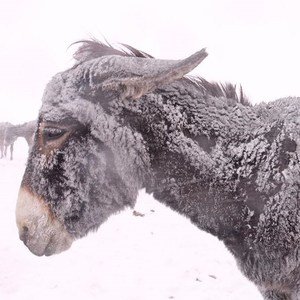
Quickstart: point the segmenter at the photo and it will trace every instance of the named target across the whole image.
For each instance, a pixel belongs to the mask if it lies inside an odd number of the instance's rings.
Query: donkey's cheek
[[[16,220],[19,231],[20,238],[29,249],[33,253],[39,256],[56,254],[68,249],[69,249],[74,239],[66,230],[65,228],[51,212],[42,199],[36,196],[23,187],[20,188],[16,210]]]

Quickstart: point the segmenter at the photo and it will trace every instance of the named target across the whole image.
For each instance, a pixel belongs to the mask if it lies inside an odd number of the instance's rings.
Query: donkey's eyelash
[[[55,140],[63,136],[67,131],[65,129],[49,127],[47,128],[48,127],[44,128],[42,134],[45,142]]]

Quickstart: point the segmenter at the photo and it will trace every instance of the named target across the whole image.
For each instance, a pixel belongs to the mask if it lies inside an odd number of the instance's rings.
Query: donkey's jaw
[[[21,187],[18,198],[16,210],[16,220],[19,231],[20,238],[33,254],[40,256],[44,255],[48,256],[54,254],[56,254],[69,249],[74,239],[66,230],[62,224],[58,220],[50,211],[44,201],[30,192],[25,187]]]

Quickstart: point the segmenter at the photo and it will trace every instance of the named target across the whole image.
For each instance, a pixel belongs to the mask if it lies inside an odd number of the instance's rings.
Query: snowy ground
[[[75,242],[69,251],[52,257],[36,257],[19,241],[15,221],[14,211],[18,188],[25,166],[27,147],[21,139],[15,146],[15,160],[0,159],[0,218],[1,222],[0,231],[1,236],[0,253],[0,300],[70,299],[133,300],[165,300],[169,299],[182,300],[215,300],[262,299],[254,286],[237,269],[234,259],[218,240],[194,227],[189,221],[161,205],[148,195],[141,193],[135,209],[145,216],[133,216],[133,211],[129,210],[112,218],[96,232],[81,240]]]

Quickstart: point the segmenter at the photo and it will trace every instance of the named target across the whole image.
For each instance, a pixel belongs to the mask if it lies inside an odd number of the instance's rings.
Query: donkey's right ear
[[[138,74],[138,76],[129,74],[125,77],[121,78],[110,78],[103,82],[102,87],[103,90],[114,91],[118,93],[122,99],[137,99],[161,86],[171,83],[176,80],[181,78],[192,70],[202,62],[206,58],[207,54],[206,49],[202,49],[185,59],[177,61],[163,60],[158,60],[149,58],[145,58],[142,60],[138,59],[135,65],[137,69],[133,74]],[[140,63],[140,69],[138,64],[138,63]],[[144,67],[146,62],[146,68]]]

